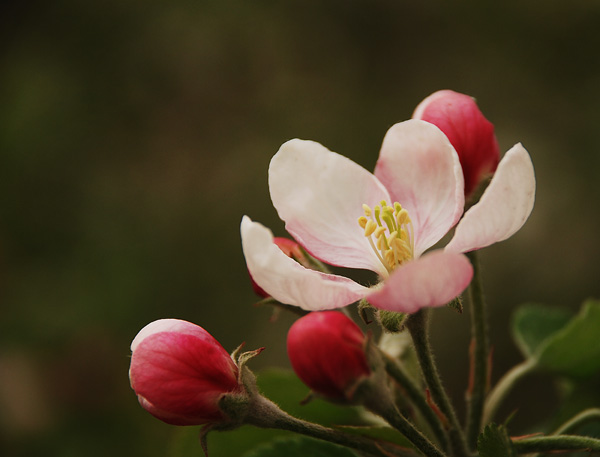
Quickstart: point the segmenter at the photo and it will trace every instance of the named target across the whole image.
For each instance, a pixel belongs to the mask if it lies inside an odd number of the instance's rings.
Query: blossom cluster
[[[473,279],[474,268],[465,254],[507,239],[520,229],[532,211],[535,195],[535,174],[529,154],[520,143],[507,150],[502,159],[492,124],[483,116],[472,97],[447,90],[434,93],[419,104],[411,119],[394,125],[385,134],[374,173],[314,141],[294,139],[283,144],[270,162],[268,182],[272,202],[292,239],[274,237],[269,229],[245,215],[240,226],[242,247],[255,292],[276,304],[298,308],[303,315],[290,328],[287,340],[288,357],[295,372],[314,393],[336,402],[363,404],[403,432],[422,454],[444,456],[408,422],[384,405],[388,383],[383,376],[385,357],[346,312],[346,306],[358,302],[380,311],[413,315],[423,309],[444,306],[460,295]],[[267,411],[277,411],[257,392],[245,363],[249,359],[238,351],[232,356],[205,330],[194,324],[172,318],[153,322],[141,330],[131,345],[130,381],[142,407],[157,418],[174,425],[224,425],[230,427],[246,422],[265,427],[286,422],[280,418],[269,423]],[[377,275],[377,284],[365,285],[331,272],[325,265],[370,270]],[[438,445],[444,447],[446,432],[434,414],[429,425],[438,435]],[[439,243],[450,233],[448,242],[442,248]],[[424,414],[431,410],[424,401]],[[459,450],[456,439],[451,446]]]

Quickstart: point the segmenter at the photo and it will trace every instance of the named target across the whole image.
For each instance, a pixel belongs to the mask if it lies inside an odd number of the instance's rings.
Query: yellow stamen
[[[385,232],[385,228],[381,226],[378,226],[374,231],[374,235],[376,239],[380,238],[383,233]]]
[[[398,226],[404,225],[409,219],[408,214],[408,213],[405,209],[401,209],[401,211],[397,212],[396,219]]]
[[[385,267],[386,271],[390,272],[397,266],[412,258],[414,250],[413,234],[414,230],[412,223],[407,211],[397,201],[390,206],[383,199],[379,205],[375,205],[373,209],[364,203],[362,207],[365,215],[358,218],[358,224],[364,230],[364,234],[377,257]]]
[[[375,219],[378,225],[381,226],[380,214],[381,210],[380,206],[376,206],[374,209],[374,213]]]
[[[364,233],[366,237],[370,237],[376,230],[378,227],[376,223],[372,220],[369,220],[366,222],[365,231]]]

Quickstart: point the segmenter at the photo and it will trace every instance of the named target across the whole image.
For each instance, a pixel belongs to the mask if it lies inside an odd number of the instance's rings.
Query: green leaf
[[[576,377],[587,377],[600,371],[600,346],[598,336],[600,329],[600,301],[587,301],[583,306],[579,314],[560,330],[542,343],[539,348],[538,361],[541,366],[559,373]]]
[[[326,442],[304,437],[292,437],[290,438],[280,438],[261,446],[242,455],[242,457],[337,457],[357,457],[357,454],[347,448]]]
[[[535,353],[539,346],[549,337],[566,325],[572,317],[572,313],[566,309],[535,304],[524,305],[518,309],[513,318],[512,326],[513,336],[518,347],[526,358],[531,358]]]
[[[513,329],[516,341],[526,357],[534,360],[539,367],[564,375],[583,378],[588,377],[600,371],[600,345],[598,341],[598,334],[600,330],[600,301],[590,300],[583,305],[579,313],[570,319],[565,311],[538,305],[530,305],[520,310],[516,315],[513,325]]]
[[[502,425],[498,425],[491,423],[485,427],[484,431],[478,437],[477,447],[480,457],[515,457],[517,456],[507,432],[506,427]]]

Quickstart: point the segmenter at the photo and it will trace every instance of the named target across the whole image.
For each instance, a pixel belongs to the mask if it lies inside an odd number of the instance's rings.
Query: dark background
[[[600,297],[598,224],[600,153],[600,3],[584,0],[554,1],[295,1],[85,1],[61,0],[54,2],[3,2],[0,11],[0,449],[2,456],[47,456],[166,455],[173,428],[153,419],[139,407],[127,379],[130,340],[147,322],[164,317],[184,318],[206,327],[229,351],[245,340],[249,348],[268,347],[252,367],[287,366],[284,337],[292,317],[269,323],[269,309],[255,309],[239,241],[239,224],[243,213],[272,227],[277,235],[285,234],[267,195],[267,165],[280,145],[290,138],[314,139],[372,170],[384,133],[394,123],[409,118],[416,105],[431,92],[447,88],[474,95],[495,128],[503,152],[520,140],[532,155],[538,182],[536,208],[526,225],[514,238],[481,252],[495,349],[494,380],[520,358],[507,330],[511,312],[520,303],[534,301],[577,308],[587,296]],[[436,311],[432,330],[438,363],[456,402],[462,403],[467,371],[468,317],[443,309]],[[552,388],[542,378],[523,384],[522,405],[513,423],[516,431],[526,432],[531,419],[552,412]]]

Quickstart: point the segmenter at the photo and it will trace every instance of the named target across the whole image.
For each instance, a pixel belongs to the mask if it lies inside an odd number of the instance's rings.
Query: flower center
[[[376,255],[389,273],[397,266],[412,258],[414,250],[413,237],[414,229],[407,211],[397,202],[390,206],[383,200],[380,204],[371,209],[367,204],[362,205],[365,216],[359,217],[358,222]]]

